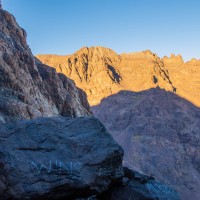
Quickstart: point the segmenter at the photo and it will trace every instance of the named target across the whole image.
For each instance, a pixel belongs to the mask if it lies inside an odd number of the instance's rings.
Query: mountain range
[[[200,60],[193,59],[190,61],[185,63],[180,55],[176,56],[172,54],[171,57],[165,57],[161,59],[154,53],[148,50],[146,51],[119,55],[110,49],[102,47],[84,47],[71,55],[64,56],[52,55],[37,55],[36,57],[45,64],[49,65],[55,68],[58,73],[62,73],[73,80],[74,80],[77,86],[86,92],[90,105],[97,105],[102,99],[118,92],[121,90],[128,90],[137,92],[153,88],[159,87],[167,91],[171,91],[191,102],[197,106],[200,106]]]

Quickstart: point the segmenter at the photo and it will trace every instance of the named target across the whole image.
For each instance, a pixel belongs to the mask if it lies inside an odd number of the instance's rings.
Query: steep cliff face
[[[19,26],[12,15],[5,11],[0,8],[0,82],[0,121],[5,122],[12,118],[18,119],[25,118],[30,119],[42,116],[51,116],[55,115],[72,116],[82,116],[90,114],[90,110],[85,93],[76,87],[73,81],[61,74],[56,73],[56,70],[43,64],[33,56],[26,42],[26,32],[21,28]]]
[[[71,56],[40,55],[36,56],[44,63],[54,67],[57,71],[62,73],[73,79],[78,86],[84,90],[87,94],[90,105],[95,105],[99,103],[102,99],[123,89],[130,90],[139,91],[147,89],[156,87],[158,86],[167,90],[172,91],[175,89],[169,77],[168,72],[165,68],[164,64],[156,55],[149,51],[145,51],[140,53],[119,55],[110,49],[105,48],[101,47],[92,47],[90,48],[84,47]]]
[[[137,93],[129,91],[122,91],[103,100],[101,104],[93,107],[93,112],[96,117],[100,119],[107,129],[125,150],[124,164],[141,173],[147,174],[155,177],[159,180],[168,184],[177,190],[181,194],[182,200],[186,200],[191,199],[196,200],[200,200],[200,150],[199,146],[200,138],[200,109],[189,102],[173,93],[157,88]]]

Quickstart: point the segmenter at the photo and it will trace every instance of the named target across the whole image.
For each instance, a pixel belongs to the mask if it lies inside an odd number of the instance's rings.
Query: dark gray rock
[[[46,117],[59,115],[73,117],[77,117],[90,115],[91,111],[84,92],[76,87],[73,81],[61,74],[56,73],[56,70],[46,65],[44,65],[33,56],[31,51],[26,42],[26,32],[21,28],[19,26],[13,16],[0,8],[0,122],[4,123],[13,119],[31,119],[39,117]]]
[[[157,181],[155,181],[153,177],[146,176],[130,170],[131,169],[125,168],[124,169],[124,179],[128,179],[125,182],[123,181],[117,186],[111,188],[106,192],[100,195],[99,195],[98,199],[101,200],[179,200],[180,198],[175,190]]]
[[[22,120],[17,122],[2,124],[0,127],[0,200],[16,199],[14,200],[43,199],[71,199],[87,197],[95,195],[107,190],[109,186],[121,180],[123,173],[122,163],[123,151],[121,147],[114,141],[111,135],[107,132],[102,124],[96,119],[92,117],[78,118],[73,119],[61,117],[53,118],[40,118],[32,120]]]

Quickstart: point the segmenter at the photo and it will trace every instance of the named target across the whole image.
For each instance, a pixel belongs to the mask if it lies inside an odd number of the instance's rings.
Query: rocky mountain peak
[[[97,47],[84,47],[79,50],[73,54],[77,58],[84,56],[88,58],[90,62],[102,61],[105,62],[120,61],[121,58],[120,57],[117,53],[112,50],[111,49],[99,46],[95,46]]]
[[[171,56],[170,57],[164,56],[162,59],[162,60],[166,65],[170,65],[177,66],[184,64],[184,62],[182,56],[180,54],[176,56],[175,54],[171,54]]]

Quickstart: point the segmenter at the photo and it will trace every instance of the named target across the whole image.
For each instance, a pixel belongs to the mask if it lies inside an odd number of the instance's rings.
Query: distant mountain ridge
[[[173,54],[169,57],[164,57],[161,59],[154,53],[149,50],[135,53],[124,53],[119,55],[109,48],[99,47],[84,47],[71,55],[64,56],[54,55],[37,55],[36,57],[45,64],[47,64],[55,68],[57,72],[60,72],[66,75],[70,78],[74,80],[77,86],[84,90],[87,94],[90,105],[97,105],[102,99],[118,92],[121,90],[140,91],[158,87],[167,91],[171,91],[195,104],[195,105],[200,106],[200,61],[195,59],[185,63],[184,62],[181,55],[176,56]]]

